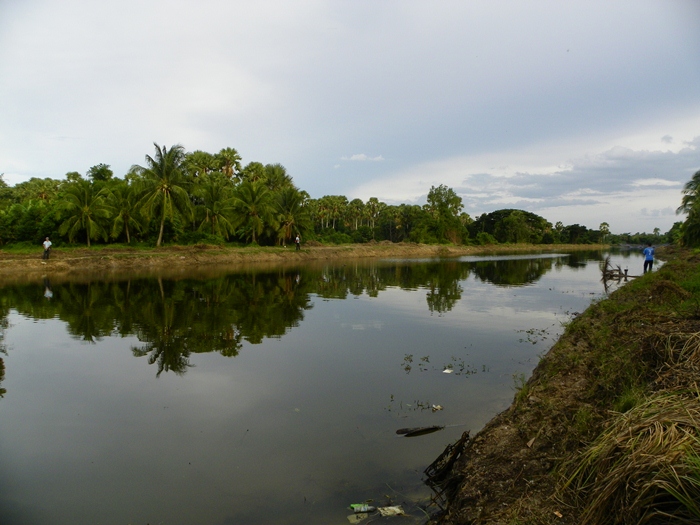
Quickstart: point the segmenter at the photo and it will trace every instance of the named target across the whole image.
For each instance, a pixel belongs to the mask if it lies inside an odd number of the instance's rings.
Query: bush
[[[197,231],[193,232],[189,231],[190,232],[184,232],[177,237],[177,243],[184,245],[204,244],[215,245],[223,245],[226,241],[221,237],[219,236]]]
[[[329,244],[351,244],[354,242],[352,237],[344,233],[333,231],[335,232],[329,233],[325,233],[321,236],[319,240],[324,243]]]
[[[477,244],[484,246],[485,245],[491,245],[498,244],[498,242],[494,236],[490,234],[485,232],[480,232],[482,233],[477,234],[476,239]]]

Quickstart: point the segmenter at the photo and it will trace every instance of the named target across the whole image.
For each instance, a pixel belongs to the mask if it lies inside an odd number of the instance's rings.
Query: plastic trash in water
[[[380,507],[377,509],[382,517],[395,516],[404,516],[406,515],[403,510],[401,506],[389,506],[387,507]]]
[[[370,515],[366,513],[360,513],[356,514],[352,514],[346,517],[351,524],[356,525],[367,519]]]
[[[361,513],[372,512],[376,510],[376,507],[368,505],[369,504],[363,503],[361,504],[352,504],[348,507],[355,513]]]

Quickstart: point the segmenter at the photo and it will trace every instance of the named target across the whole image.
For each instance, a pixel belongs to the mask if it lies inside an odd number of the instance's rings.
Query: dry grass
[[[697,523],[700,516],[697,512],[697,503],[688,507],[688,502],[700,502],[700,486],[693,470],[694,460],[700,453],[700,401],[697,393],[661,392],[624,414],[617,414],[592,445],[567,465],[571,471],[565,486],[584,510],[579,520],[583,524]]]

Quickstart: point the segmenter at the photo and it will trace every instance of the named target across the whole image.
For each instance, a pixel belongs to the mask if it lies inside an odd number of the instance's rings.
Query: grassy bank
[[[511,407],[492,420],[480,433],[451,446],[428,470],[445,512],[433,523],[450,524],[482,523],[565,524],[696,523],[700,521],[700,404],[698,386],[700,382],[700,256],[686,251],[666,252],[667,262],[659,271],[637,278],[572,321],[561,338],[542,360],[528,382],[521,384]]]

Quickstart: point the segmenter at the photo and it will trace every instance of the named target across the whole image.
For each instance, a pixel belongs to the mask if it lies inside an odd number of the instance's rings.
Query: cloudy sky
[[[509,207],[529,210],[550,220],[596,228],[605,220],[614,233],[668,230],[675,221],[683,184],[700,168],[700,0],[447,1],[401,0],[0,0],[0,172],[10,185],[35,177],[62,178],[69,170],[84,173],[94,164],[108,163],[119,177],[154,151],[153,143],[215,153],[225,147],[236,147],[244,162],[283,163],[297,185],[315,198],[331,194],[366,200],[374,196],[389,204],[424,203],[430,187],[445,184],[461,195],[470,216]]]

